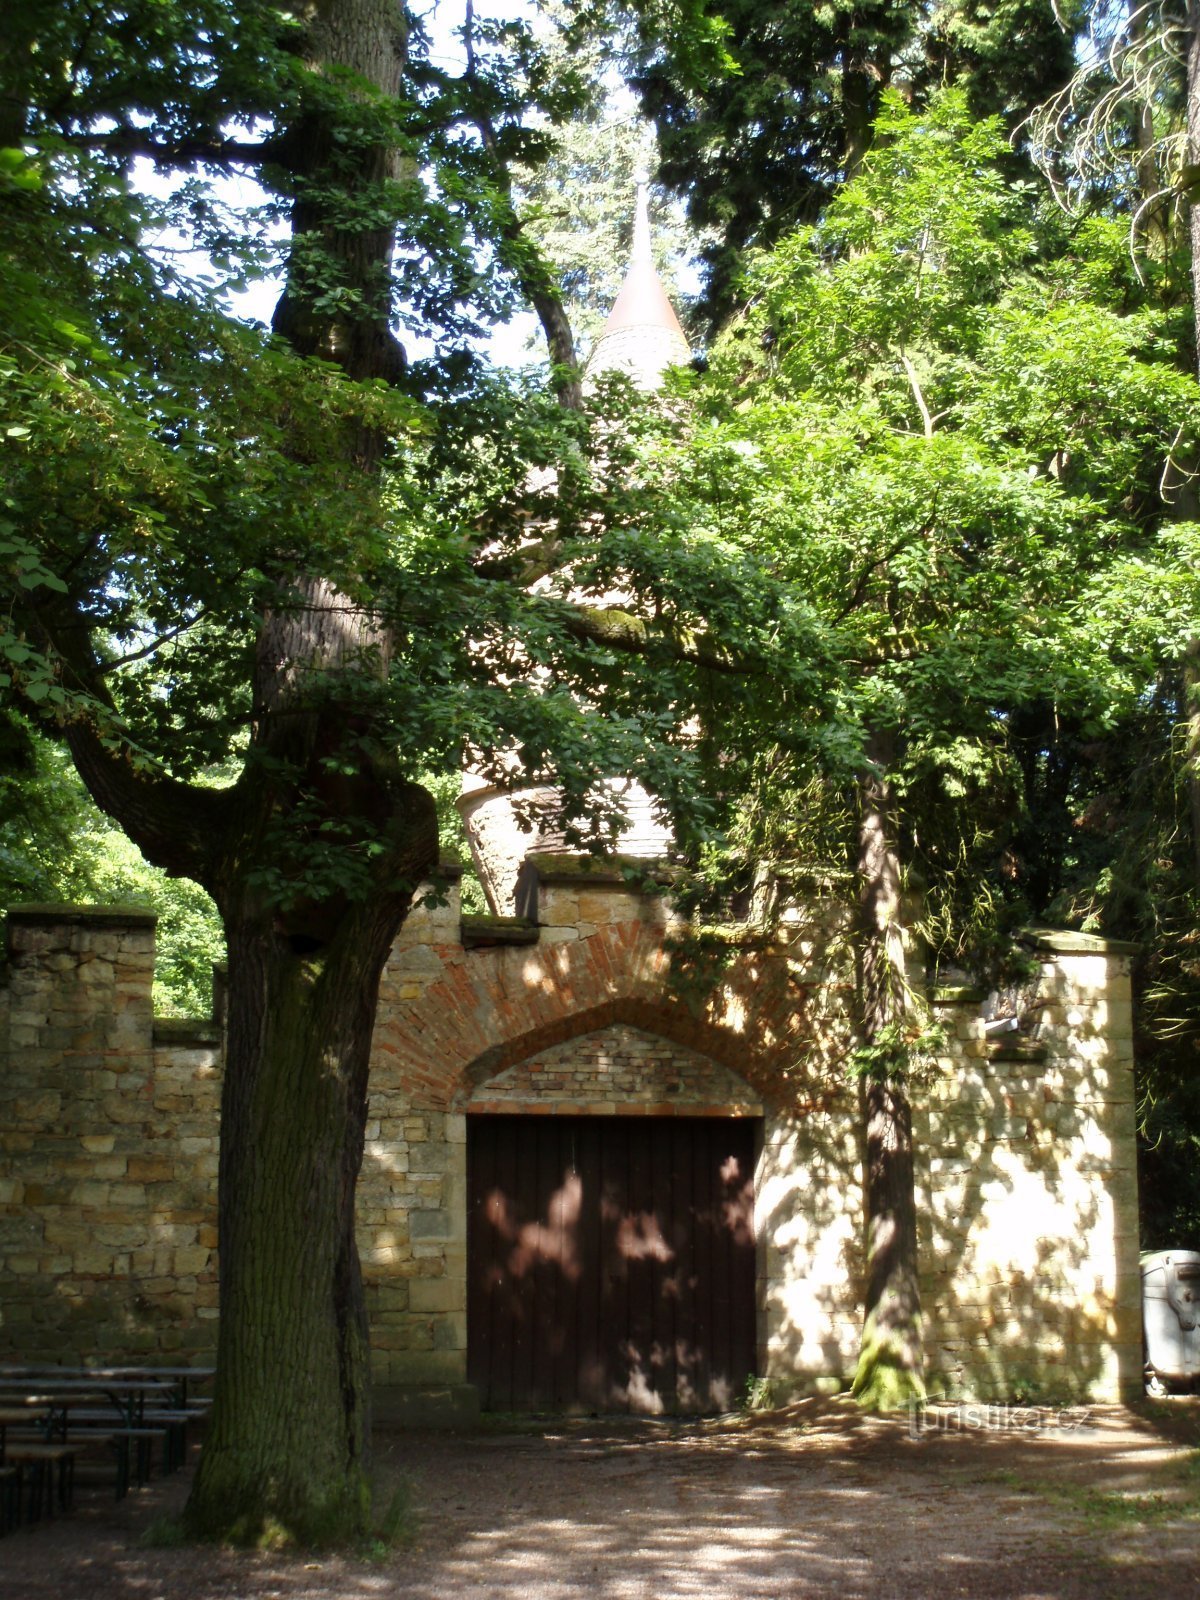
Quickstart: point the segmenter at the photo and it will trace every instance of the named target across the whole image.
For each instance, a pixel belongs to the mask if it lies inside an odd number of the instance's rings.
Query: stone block
[[[111,1154],[115,1147],[115,1136],[111,1134],[103,1135],[81,1135],[80,1144],[83,1150],[89,1154],[96,1155],[104,1155]]]
[[[433,1348],[439,1351],[465,1351],[467,1347],[467,1321],[465,1312],[459,1313],[448,1313],[437,1316],[433,1323]]]
[[[190,1246],[176,1249],[174,1253],[174,1271],[181,1275],[199,1274],[207,1271],[210,1261],[210,1251],[199,1246]]]
[[[42,1126],[56,1122],[60,1116],[62,1108],[62,1095],[51,1090],[39,1094],[18,1099],[12,1103],[7,1113],[8,1118],[12,1121],[35,1126]]]
[[[171,1180],[175,1176],[174,1161],[162,1156],[142,1156],[130,1156],[127,1169],[128,1177],[135,1182],[159,1182]]]
[[[433,1278],[418,1277],[408,1280],[408,1297],[410,1309],[415,1313],[466,1312],[466,1284],[464,1279],[447,1277]]]

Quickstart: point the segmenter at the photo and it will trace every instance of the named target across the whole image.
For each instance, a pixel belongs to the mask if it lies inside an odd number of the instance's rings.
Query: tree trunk
[[[1187,112],[1186,165],[1194,181],[1200,166],[1200,0],[1189,0],[1187,16],[1190,38],[1187,62]],[[1200,197],[1193,186],[1189,196],[1189,218],[1194,320],[1193,324],[1197,370],[1200,371]]]
[[[229,969],[229,1027],[223,1092],[219,1184],[220,1318],[216,1396],[210,1432],[184,1517],[191,1533],[246,1542],[322,1544],[360,1536],[370,1525],[369,1343],[355,1236],[355,1192],[363,1152],[370,1050],[381,970],[419,882],[437,862],[434,802],[400,772],[389,751],[388,727],[376,725],[370,681],[386,672],[391,642],[379,618],[281,551],[280,599],[259,630],[250,758],[238,790],[243,801],[211,884],[227,930]],[[396,175],[391,100],[399,91],[405,44],[404,13],[395,0],[314,0],[306,10],[308,66],[350,99],[317,93],[284,140],[296,180],[288,280],[274,323],[300,353],[336,361],[352,380],[396,379],[404,357],[389,328],[393,227],[387,222],[388,180]],[[328,446],[341,452],[347,480],[374,492],[387,440],[364,427]],[[330,282],[340,288],[335,314],[321,309]]]
[[[1185,654],[1182,674],[1184,733],[1184,782],[1188,798],[1193,850],[1193,879],[1196,892],[1200,896],[1200,638],[1192,638]]]
[[[238,906],[226,918],[230,975],[228,1041],[222,1102],[220,1168],[220,1318],[216,1401],[185,1520],[192,1534],[255,1543],[325,1544],[367,1529],[369,1512],[369,1344],[354,1228],[356,1183],[363,1150],[370,1048],[380,974],[403,911],[394,904],[360,906],[346,916],[332,944],[317,957],[300,956],[264,912]]]
[[[229,966],[229,1021],[222,1105],[219,1183],[220,1314],[217,1385],[211,1429],[184,1517],[191,1533],[243,1542],[329,1543],[365,1533],[370,1509],[369,1345],[355,1237],[355,1192],[363,1151],[370,1053],[380,975],[417,884],[437,863],[437,823],[432,799],[397,770],[349,686],[355,675],[379,671],[384,648],[375,619],[318,578],[298,580],[288,604],[266,620],[260,638],[252,748],[238,834],[229,836],[212,885],[225,923]],[[360,839],[382,847],[364,883],[354,844]],[[304,863],[324,853],[315,881],[305,876]],[[256,875],[265,862],[277,875],[267,890]]]
[[[858,1035],[862,1066],[861,1087],[865,1125],[865,1187],[868,1273],[863,1337],[853,1390],[860,1403],[873,1409],[893,1409],[925,1396],[918,1269],[911,1110],[905,1078],[904,1034],[907,988],[905,977],[895,799],[887,774],[894,754],[891,736],[876,734],[868,744],[869,767],[860,778],[859,873],[860,884],[856,985]]]
[[[1134,163],[1137,196],[1141,203],[1152,202],[1161,189],[1157,156],[1157,138],[1154,126],[1153,108],[1147,99],[1135,94],[1130,101],[1133,124],[1133,136],[1136,155]],[[1157,248],[1166,249],[1170,225],[1170,214],[1166,197],[1161,197],[1145,214],[1141,226],[1144,234]],[[1128,34],[1131,51],[1136,55],[1145,43],[1150,30],[1150,18],[1146,6],[1136,6],[1129,15]]]
[[[1192,829],[1196,887],[1200,892],[1200,638],[1194,638],[1188,646],[1183,666],[1183,714],[1185,725],[1184,780]],[[1187,63],[1187,164],[1193,176],[1200,173],[1200,0],[1190,0],[1188,11],[1190,42]],[[1193,188],[1189,208],[1194,321],[1197,369],[1200,375],[1200,194]]]
[[[870,145],[872,128],[872,84],[865,59],[859,54],[851,54],[848,50],[843,62],[841,78],[844,131],[843,182],[849,183],[859,174]]]
[[[334,77],[364,103],[360,123],[338,121],[319,100],[303,112],[283,142],[296,183],[291,215],[292,243],[284,292],[274,312],[273,325],[301,355],[315,355],[340,365],[352,378],[396,382],[405,370],[405,351],[390,330],[391,274],[395,228],[387,219],[386,185],[400,176],[401,166],[388,121],[390,100],[399,94],[407,48],[407,26],[403,7],[394,0],[312,0],[302,13],[307,25],[307,64],[317,75]],[[365,434],[363,465],[375,465],[382,441]],[[339,304],[333,315],[325,307],[333,300]],[[372,198],[378,220],[369,219]]]

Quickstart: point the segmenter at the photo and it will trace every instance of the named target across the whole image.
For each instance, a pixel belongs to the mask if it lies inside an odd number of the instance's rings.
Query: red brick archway
[[[800,1110],[822,1103],[832,1088],[829,1031],[815,1029],[815,985],[796,972],[784,949],[760,945],[730,946],[713,953],[670,947],[655,927],[636,921],[609,924],[573,941],[467,950],[460,943],[400,945],[383,981],[375,1042],[377,1065],[422,1103],[443,1110],[464,1110],[477,1086],[513,1064],[565,1040],[620,1021],[708,1055],[742,1077],[765,1103]]]

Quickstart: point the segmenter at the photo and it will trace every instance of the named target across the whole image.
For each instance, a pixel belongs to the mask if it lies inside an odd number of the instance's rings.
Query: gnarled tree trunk
[[[187,1514],[193,1533],[257,1542],[279,1537],[320,1544],[364,1530],[370,1512],[368,1335],[354,1229],[356,1184],[363,1153],[369,1059],[380,974],[405,905],[402,898],[384,895],[346,911],[330,943],[318,952],[296,952],[293,942],[250,896],[225,908],[230,978],[226,1072],[222,1104],[220,1171],[220,1325],[216,1403]]]

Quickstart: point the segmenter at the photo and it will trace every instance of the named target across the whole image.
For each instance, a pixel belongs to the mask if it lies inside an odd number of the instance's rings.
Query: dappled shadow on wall
[[[753,1182],[755,1126],[753,1119],[495,1116],[468,1119],[468,1372],[488,1409],[570,1409],[659,1413],[725,1410],[737,1403],[755,1369]]]

